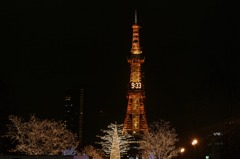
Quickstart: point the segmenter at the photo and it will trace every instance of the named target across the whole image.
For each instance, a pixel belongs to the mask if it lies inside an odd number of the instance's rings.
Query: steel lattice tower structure
[[[128,102],[127,105],[127,109],[123,127],[123,134],[127,133],[131,134],[135,136],[140,135],[148,131],[147,121],[146,118],[144,104],[145,96],[144,85],[142,81],[142,76],[141,65],[144,63],[145,59],[143,55],[142,56],[142,51],[140,47],[140,42],[139,33],[140,27],[137,23],[137,14],[135,10],[135,18],[134,23],[132,26],[133,31],[132,40],[132,46],[130,55],[128,58],[128,62],[130,65],[130,80],[128,86],[127,98]]]

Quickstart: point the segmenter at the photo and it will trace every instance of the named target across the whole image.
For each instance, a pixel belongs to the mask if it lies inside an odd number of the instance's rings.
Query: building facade
[[[83,146],[85,142],[84,137],[85,132],[84,128],[85,114],[85,93],[84,89],[79,89],[71,90],[67,89],[65,90],[64,109],[65,107],[64,114],[64,122],[66,126],[66,128],[73,132],[74,133],[76,133],[79,141],[79,146],[81,147]]]

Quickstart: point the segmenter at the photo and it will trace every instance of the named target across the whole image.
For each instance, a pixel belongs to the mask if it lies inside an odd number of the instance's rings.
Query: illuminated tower
[[[145,59],[143,55],[141,50],[140,45],[139,31],[140,27],[137,23],[137,15],[135,11],[135,20],[133,25],[132,26],[133,31],[132,40],[132,44],[131,53],[129,57],[128,58],[128,62],[130,65],[130,78],[127,95],[128,102],[127,107],[126,116],[124,122],[123,130],[123,134],[127,133],[126,132],[131,134],[135,136],[135,135],[139,135],[144,133],[148,131],[148,129],[146,117],[144,107],[144,103],[145,95],[144,86],[142,82],[142,79],[141,64],[143,64]]]

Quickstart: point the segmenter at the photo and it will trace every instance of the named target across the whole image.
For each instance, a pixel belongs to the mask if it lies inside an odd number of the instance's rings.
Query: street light
[[[181,148],[180,151],[181,154],[185,152],[185,148]]]
[[[183,153],[185,152],[185,148],[181,147],[183,148],[180,148],[180,150],[181,158],[183,159]]]
[[[193,139],[192,142],[192,144],[195,148],[195,146],[198,142],[198,140],[197,139]]]
[[[195,147],[198,143],[198,140],[197,139],[193,139],[191,144],[193,145],[194,149],[194,155],[196,159],[196,157]]]

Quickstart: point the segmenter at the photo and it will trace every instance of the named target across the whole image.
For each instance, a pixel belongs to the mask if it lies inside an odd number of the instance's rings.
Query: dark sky
[[[134,9],[137,8],[138,14],[138,22],[141,26],[140,39],[142,49],[146,59],[143,68],[145,75],[146,101],[146,113],[149,123],[160,118],[171,121],[179,132],[191,131],[223,120],[240,114],[240,80],[239,27],[237,13],[238,8],[233,2],[217,1],[161,1],[157,3],[141,4],[134,5],[126,3],[109,4],[109,8],[103,4],[88,3],[60,1],[28,1],[19,1],[2,8],[1,17],[1,56],[0,66],[1,106],[3,114],[17,114],[23,117],[33,113],[42,118],[59,118],[63,107],[63,97],[65,88],[85,88],[88,100],[88,108],[94,110],[103,110],[107,122],[123,122],[127,105],[126,102],[127,84],[129,80],[129,67],[127,60],[131,47],[132,25],[134,21]],[[97,118],[93,115],[92,119]]]

